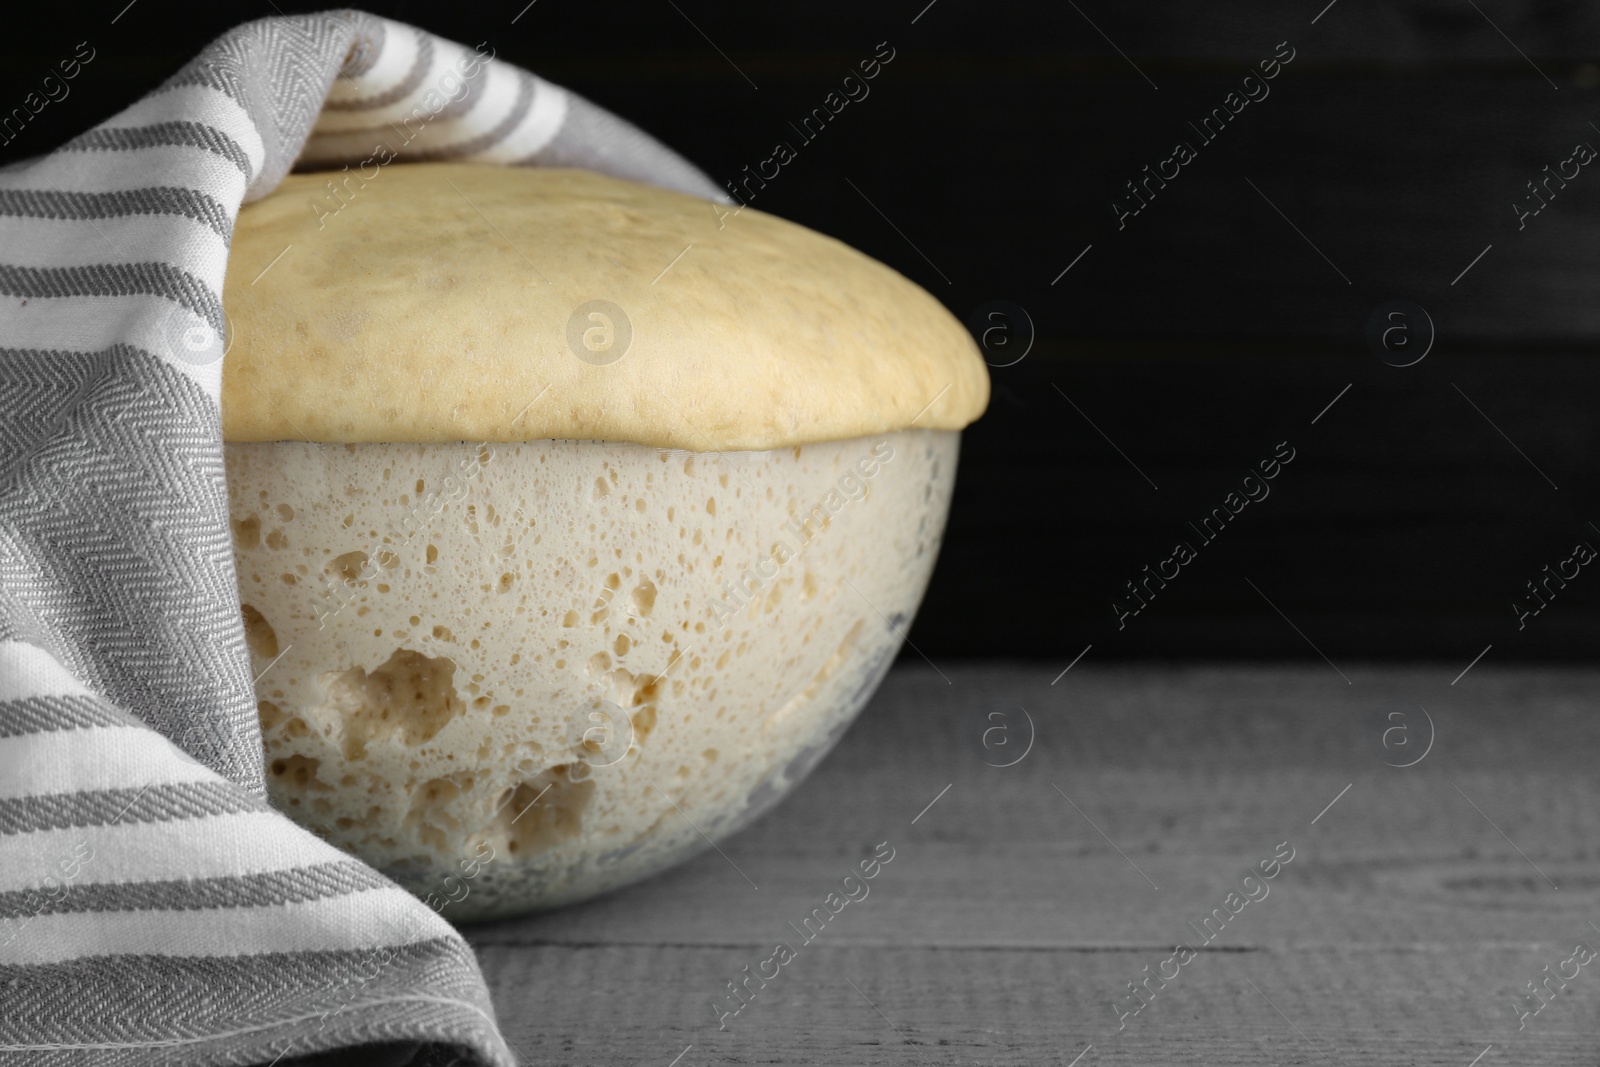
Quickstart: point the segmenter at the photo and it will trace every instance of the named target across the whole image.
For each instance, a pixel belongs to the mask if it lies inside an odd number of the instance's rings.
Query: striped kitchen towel
[[[0,1064],[510,1064],[521,1060],[501,1035],[471,949],[435,910],[271,810],[265,802],[261,742],[228,531],[218,402],[225,327],[221,295],[232,227],[241,203],[268,195],[291,167],[359,165],[381,145],[396,158],[583,166],[725,201],[704,174],[633,127],[565,90],[495,59],[490,45],[467,48],[361,12],[343,11],[249,22],[218,39],[156,91],[48,155],[0,170]]]

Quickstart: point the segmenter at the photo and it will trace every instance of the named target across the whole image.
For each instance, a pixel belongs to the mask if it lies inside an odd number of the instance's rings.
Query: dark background
[[[990,354],[995,387],[990,412],[968,432],[946,548],[910,641],[926,657],[1027,656],[1066,666],[1088,644],[1102,657],[1429,658],[1451,677],[1490,644],[1489,661],[1587,659],[1600,618],[1600,577],[1586,569],[1520,631],[1511,601],[1583,538],[1600,548],[1600,474],[1591,412],[1600,388],[1594,353],[1600,322],[1600,167],[1588,166],[1520,231],[1512,204],[1584,140],[1599,148],[1600,8],[1577,2],[1311,0],[1291,3],[975,3],[970,0],[762,5],[693,0],[614,4],[514,0],[506,4],[371,3],[369,9],[472,45],[478,43],[633,120],[724,181],[756,162],[883,40],[896,58],[752,203],[845,240],[924,285],[964,320],[995,298],[1024,308],[1033,328],[1013,314]],[[98,53],[71,86],[0,153],[2,163],[47,151],[157,85],[210,39],[237,22],[322,4],[75,3],[0,42],[0,107],[8,110],[83,39]],[[1398,298],[1423,306],[1438,332],[1425,360],[1401,369],[1380,361],[1365,333],[1373,308]],[[1187,530],[1284,439],[1297,457],[1210,546]],[[1188,130],[1285,40],[1296,57],[1211,145]],[[1184,538],[1200,556],[1120,631],[1111,601]],[[1121,230],[1110,202],[1183,138],[1199,155]]]

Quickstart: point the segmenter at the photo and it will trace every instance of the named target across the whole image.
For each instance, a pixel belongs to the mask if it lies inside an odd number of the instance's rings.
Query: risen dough
[[[989,398],[986,370],[969,333],[936,299],[891,269],[827,236],[753,209],[732,209],[682,194],[579,170],[448,164],[395,164],[370,173],[291,174],[275,194],[241,210],[223,294],[234,332],[223,375],[223,435],[232,441],[425,442],[561,439],[609,440],[692,450],[764,450],[907,429],[959,430],[981,414]],[[622,309],[595,320],[582,308],[596,300]],[[580,359],[570,338],[602,348]]]
[[[934,563],[954,476],[959,430],[980,414],[989,395],[985,368],[968,333],[935,299],[893,271],[833,240],[774,217],[576,170],[396,164],[370,176],[298,175],[239,215],[224,296],[234,333],[223,376],[222,412],[239,578],[274,802],[317,833],[373,863],[422,895],[447,895],[455,918],[485,917],[575,900],[656,871],[739,827],[784,793],[833,743],[881,679],[914,613]]]

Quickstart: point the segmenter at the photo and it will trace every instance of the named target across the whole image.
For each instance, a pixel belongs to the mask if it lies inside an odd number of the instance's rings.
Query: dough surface
[[[895,271],[827,236],[748,207],[740,209],[582,170],[452,164],[392,164],[364,178],[355,171],[289,175],[276,193],[241,210],[223,294],[232,331],[221,390],[224,438],[231,441],[396,442],[602,440],[695,451],[766,450],[909,429],[959,430],[982,414],[990,393],[986,368],[968,331],[936,299]]]

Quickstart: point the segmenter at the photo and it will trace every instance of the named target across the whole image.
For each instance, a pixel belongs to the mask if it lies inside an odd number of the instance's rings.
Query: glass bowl
[[[789,791],[839,738],[886,673],[925,590],[940,544],[956,468],[959,431],[911,430],[762,452],[692,453],[625,443],[560,441],[429,444],[228,443],[226,465],[239,585],[256,680],[270,798],[282,812],[463,920],[490,918],[574,902],[662,870],[748,823]]]

